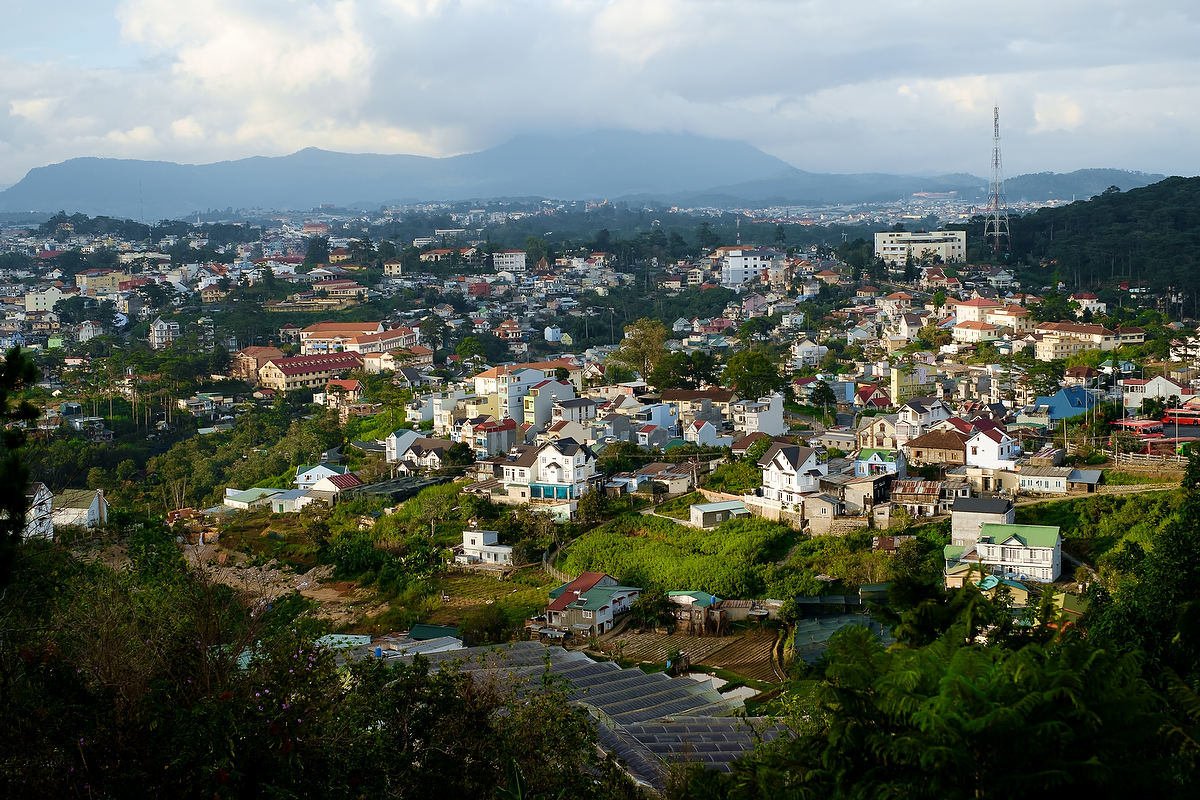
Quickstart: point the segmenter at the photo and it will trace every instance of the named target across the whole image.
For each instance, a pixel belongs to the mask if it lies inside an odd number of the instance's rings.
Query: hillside
[[[1014,256],[1032,263],[1045,262],[1068,282],[1083,287],[1128,280],[1132,285],[1161,290],[1171,287],[1185,291],[1193,303],[1200,288],[1197,249],[1200,245],[1200,178],[1170,178],[1140,189],[1106,192],[1088,201],[1040,211],[1011,221]],[[1189,306],[1186,313],[1196,313]]]

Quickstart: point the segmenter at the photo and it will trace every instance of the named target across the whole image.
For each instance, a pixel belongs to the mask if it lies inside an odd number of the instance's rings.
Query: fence
[[[548,574],[564,583],[568,583],[574,580],[576,576],[571,575],[568,573],[557,569],[553,565],[559,553],[558,546],[545,552],[542,558],[542,567]]]
[[[1187,462],[1187,457],[1179,454],[1170,454],[1119,453],[1116,457],[1117,463],[1145,465],[1161,465],[1170,464],[1181,465]]]

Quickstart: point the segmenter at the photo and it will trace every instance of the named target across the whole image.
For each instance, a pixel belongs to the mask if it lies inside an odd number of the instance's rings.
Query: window
[[[593,611],[585,610],[581,612],[582,618],[587,619],[593,619]]]

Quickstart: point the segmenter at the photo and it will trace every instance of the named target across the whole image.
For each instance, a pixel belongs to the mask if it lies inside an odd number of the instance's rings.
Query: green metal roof
[[[603,587],[593,587],[589,589],[578,599],[568,606],[572,608],[595,611],[611,605],[613,595],[622,592],[637,591],[636,587],[618,586],[605,586]]]
[[[251,503],[261,499],[281,493],[283,490],[279,489],[262,487],[252,487],[252,488],[227,494],[225,499],[240,502]]]
[[[946,545],[943,549],[944,558],[949,561],[958,560],[966,550],[964,546]]]
[[[691,597],[696,601],[692,604],[699,607],[708,607],[720,599],[715,596],[702,591],[667,591],[667,597],[682,597],[684,596]]]
[[[981,529],[980,540],[988,540],[994,544],[1001,544],[1015,538],[1024,545],[1031,547],[1054,547],[1059,539],[1059,526],[1047,526],[992,523],[984,523]]]
[[[896,451],[884,449],[861,449],[859,453],[857,460],[868,460],[877,454],[882,461],[893,462],[896,460]]]
[[[407,638],[418,641],[422,641],[444,637],[458,637],[458,629],[454,627],[442,626],[422,623],[412,625]]]

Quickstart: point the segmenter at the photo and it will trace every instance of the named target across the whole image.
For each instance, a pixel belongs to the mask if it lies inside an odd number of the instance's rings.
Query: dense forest
[[[1169,178],[1153,185],[1124,192],[1112,188],[1090,200],[1038,212],[1011,220],[1013,259],[1043,265],[1047,281],[1055,274],[1070,285],[1082,288],[1128,280],[1131,286],[1145,286],[1156,292],[1174,290],[1186,296],[1185,313],[1196,315],[1200,284],[1197,255],[1200,244],[1200,178]]]

